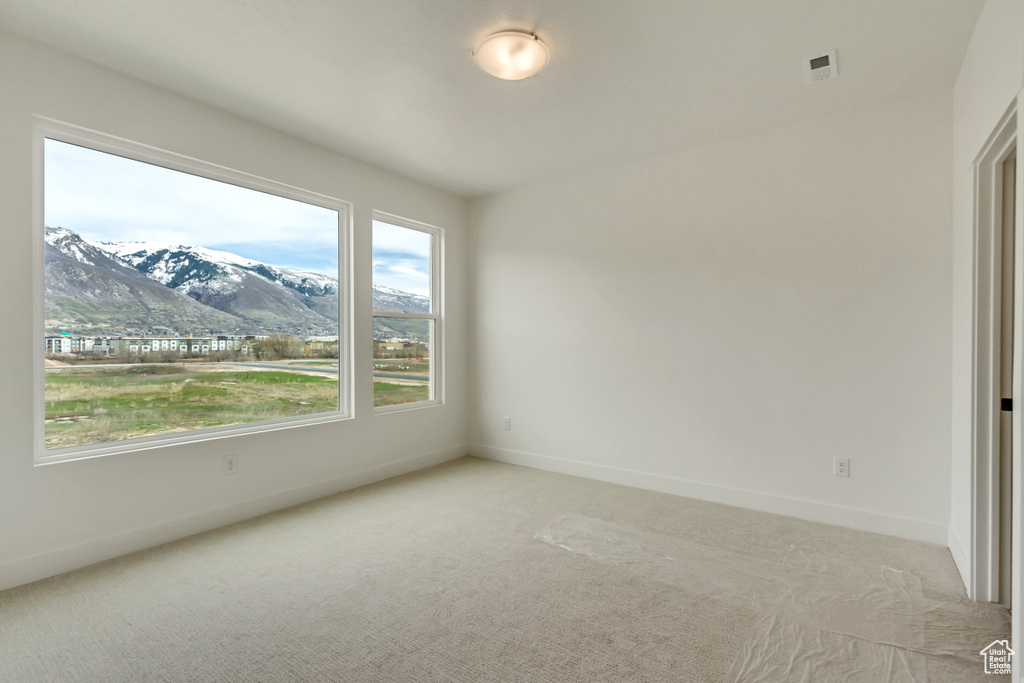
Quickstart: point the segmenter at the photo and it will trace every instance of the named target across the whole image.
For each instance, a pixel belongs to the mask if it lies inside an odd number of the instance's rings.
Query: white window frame
[[[42,465],[203,442],[218,439],[348,420],[353,417],[351,296],[352,265],[350,260],[353,210],[349,202],[153,147],[43,117],[35,117],[33,128],[33,258],[34,349],[44,349],[45,285],[44,228],[44,141],[48,138],[202,177],[338,211],[338,262],[339,266],[338,319],[339,349],[338,410],[318,414],[199,429],[187,432],[139,437],[118,441],[47,450],[45,443],[45,381],[44,354],[38,352],[33,362],[34,465]]]
[[[430,313],[410,313],[373,310],[371,316],[371,329],[373,318],[383,317],[432,320],[434,324],[430,348],[430,383],[431,397],[426,400],[386,406],[374,407],[374,414],[386,414],[429,407],[444,405],[444,294],[443,290],[444,252],[444,232],[442,228],[374,209],[372,213],[372,220],[425,233],[431,235],[430,266]]]

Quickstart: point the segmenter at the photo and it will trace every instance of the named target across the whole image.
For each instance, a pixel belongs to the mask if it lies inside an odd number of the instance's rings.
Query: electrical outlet
[[[849,459],[836,457],[834,460],[834,476],[841,477],[849,477],[849,465],[850,467]]]
[[[233,474],[237,472],[238,466],[238,454],[230,454],[223,457],[223,468],[224,474]]]
[[[509,417],[505,417],[504,420],[504,430],[506,431],[510,431],[511,429],[511,418]]]

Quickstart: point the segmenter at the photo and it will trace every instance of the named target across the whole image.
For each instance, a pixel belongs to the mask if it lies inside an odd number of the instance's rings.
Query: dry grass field
[[[45,437],[47,449],[123,440],[130,438],[334,411],[338,409],[338,382],[336,377],[272,370],[238,371],[235,366],[228,370],[212,366],[147,365],[142,364],[124,367],[82,366],[71,368],[47,369],[45,393]]]
[[[418,401],[429,400],[429,386],[425,384],[421,385],[408,385],[374,381],[374,407],[408,403]]]

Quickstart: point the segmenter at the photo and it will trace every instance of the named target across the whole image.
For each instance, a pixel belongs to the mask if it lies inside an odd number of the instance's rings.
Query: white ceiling
[[[3,0],[0,4],[1,27],[465,197],[479,195],[603,164],[616,163],[952,85],[984,0],[330,0]],[[492,32],[514,28],[537,32],[551,48],[551,64],[541,75],[518,82],[502,82],[479,71],[470,55],[475,43]],[[802,59],[836,48],[840,78],[813,85],[804,83]]]

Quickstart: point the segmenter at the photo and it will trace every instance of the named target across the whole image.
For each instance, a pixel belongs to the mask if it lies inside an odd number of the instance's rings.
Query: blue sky
[[[274,265],[298,268],[338,276],[338,215],[336,211],[48,139],[45,144],[45,224],[68,228],[93,241],[149,241],[198,246],[221,250]]]
[[[406,292],[430,296],[430,260],[431,238],[430,234],[373,220],[373,284],[381,285]]]

